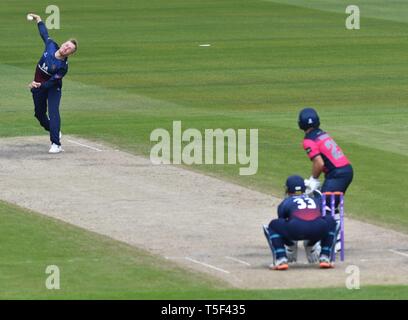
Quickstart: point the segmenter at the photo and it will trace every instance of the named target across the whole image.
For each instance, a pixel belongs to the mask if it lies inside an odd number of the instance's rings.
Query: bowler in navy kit
[[[32,93],[35,109],[35,116],[45,130],[50,132],[51,147],[48,153],[58,153],[63,151],[60,143],[61,133],[60,134],[61,123],[59,109],[61,97],[62,83],[62,78],[68,73],[68,57],[77,50],[77,41],[73,39],[67,41],[60,46],[49,37],[47,29],[45,25],[41,20],[40,16],[34,14],[30,14],[37,23],[40,35],[45,44],[45,49],[37,65],[34,80],[29,85]]]
[[[310,263],[320,262],[320,268],[332,268],[331,257],[334,240],[336,236],[337,228],[334,218],[330,215],[322,216],[320,202],[321,204],[321,195],[317,190],[313,197],[305,194],[306,186],[305,188],[304,179],[300,176],[295,175],[288,177],[286,184],[286,192],[287,196],[281,203],[278,208],[278,219],[272,220],[268,226],[264,224],[264,232],[272,251],[274,264],[270,267],[275,270],[287,270],[289,262],[296,262],[297,258],[297,241],[303,240],[307,258]]]

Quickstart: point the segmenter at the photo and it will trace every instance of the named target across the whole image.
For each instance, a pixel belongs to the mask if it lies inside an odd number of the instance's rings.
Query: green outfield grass
[[[6,298],[57,299],[127,297],[140,297],[173,290],[182,294],[186,291],[209,290],[214,288],[221,287],[221,283],[215,281],[198,273],[189,272],[175,266],[162,258],[154,256],[130,246],[110,239],[34,213],[23,209],[0,202],[0,258],[0,298]],[[57,265],[60,270],[60,290],[46,290],[45,282],[49,274],[44,273],[48,265]]]
[[[172,264],[160,257],[154,256],[130,246],[35,213],[0,202],[0,285],[0,299],[209,299],[322,299],[326,298],[351,299],[395,299],[408,298],[408,287],[399,286],[387,287],[364,287],[359,290],[348,290],[344,288],[295,290],[239,290],[231,289],[224,283],[198,273],[184,270]],[[48,276],[45,272],[48,265],[57,265],[60,271],[60,290],[46,290],[45,282]]]
[[[253,0],[137,0],[92,0],[85,2],[55,0],[61,11],[61,29],[49,32],[59,43],[73,35],[80,40],[79,53],[70,59],[70,71],[64,82],[62,106],[63,132],[108,142],[135,153],[148,155],[152,144],[149,140],[150,131],[160,127],[170,129],[173,120],[182,120],[183,128],[259,128],[259,170],[255,176],[243,177],[238,175],[238,166],[197,166],[193,168],[249,187],[280,196],[285,178],[294,173],[310,176],[310,164],[301,148],[302,132],[297,129],[297,113],[304,106],[315,106],[321,115],[322,128],[330,132],[352,161],[355,171],[355,179],[346,198],[346,212],[349,216],[406,231],[408,227],[408,207],[405,194],[407,189],[408,121],[408,62],[405,57],[408,49],[407,5],[399,1],[352,1],[362,9],[361,31],[344,30],[346,1],[328,4],[320,0],[257,1]],[[7,45],[0,46],[0,136],[34,135],[43,133],[33,116],[31,96],[25,85],[32,80],[35,65],[41,53],[42,45],[35,26],[25,20],[25,14],[31,10],[44,14],[48,1],[22,1],[2,0],[0,4],[2,15],[2,42]],[[389,289],[367,288],[354,295],[374,294]],[[199,47],[208,42],[212,47]]]

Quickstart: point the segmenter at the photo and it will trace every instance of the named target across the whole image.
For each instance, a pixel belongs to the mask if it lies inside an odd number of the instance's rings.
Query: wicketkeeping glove
[[[286,252],[287,258],[289,263],[293,263],[297,261],[297,242],[295,242],[295,244],[291,246],[289,246],[285,245]]]
[[[318,189],[320,186],[321,185],[319,180],[314,178],[312,175],[309,179],[305,179],[305,185],[309,190],[310,188],[310,193]]]
[[[309,242],[307,240],[305,241],[304,242],[304,246],[306,253],[307,259],[309,263],[317,263],[319,260],[321,249],[320,242],[318,242],[314,245],[312,246],[308,246]]]

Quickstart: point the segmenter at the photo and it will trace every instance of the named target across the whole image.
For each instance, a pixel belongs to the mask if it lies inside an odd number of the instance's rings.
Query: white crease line
[[[384,262],[384,259],[360,259],[360,262]],[[401,258],[393,258],[391,259],[387,258],[387,261],[401,261]]]
[[[245,261],[239,259],[233,258],[235,257],[225,256],[226,259],[232,260],[245,265],[250,266],[251,266],[251,264]]]
[[[68,142],[75,144],[91,149],[99,152],[103,151],[103,150],[87,145],[71,140],[67,139]]]
[[[408,254],[397,251],[398,250],[389,249],[390,252],[401,255],[405,257],[408,257]]]
[[[225,273],[230,274],[230,272],[226,270],[210,265],[193,259],[188,257],[185,257],[185,259],[194,263],[202,265],[215,270]]]

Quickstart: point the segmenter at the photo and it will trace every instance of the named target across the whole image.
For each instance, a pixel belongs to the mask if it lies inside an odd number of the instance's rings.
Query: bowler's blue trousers
[[[59,109],[61,97],[61,88],[57,86],[54,86],[48,89],[39,88],[35,88],[31,89],[32,94],[35,108],[35,116],[45,130],[50,132],[50,138],[51,142],[61,146],[59,136],[61,124]],[[48,117],[47,114],[47,106],[48,108]]]

